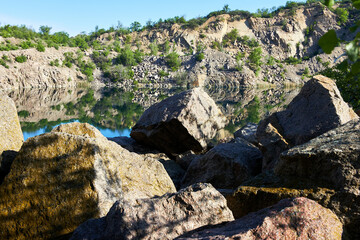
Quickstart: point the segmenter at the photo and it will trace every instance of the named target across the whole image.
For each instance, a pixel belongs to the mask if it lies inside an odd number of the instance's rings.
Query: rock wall
[[[1,51],[0,55],[9,57],[8,69],[0,65],[0,89],[36,88],[59,87],[73,87],[86,78],[74,65],[70,68],[63,66],[58,67],[54,66],[50,66],[50,62],[58,59],[61,66],[64,56],[64,52],[71,52],[75,53],[79,48],[62,47],[57,50],[53,48],[46,48],[44,52],[40,52],[35,49],[31,49],[10,51]],[[15,58],[22,55],[27,58],[26,62],[20,63],[15,61]]]

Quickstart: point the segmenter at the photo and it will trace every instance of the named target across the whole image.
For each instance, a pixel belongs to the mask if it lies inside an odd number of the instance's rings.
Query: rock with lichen
[[[263,166],[263,170],[272,170],[276,163],[281,152],[293,147],[304,143],[314,138],[351,120],[359,118],[353,110],[342,98],[340,93],[334,81],[318,74],[305,84],[298,95],[292,101],[284,111],[275,113],[260,122],[257,131],[256,135],[264,153]]]
[[[309,239],[313,240],[324,239],[338,240],[342,239],[343,228],[341,223],[335,214],[330,210],[323,207],[314,201],[306,198],[301,197],[293,199],[285,199],[273,206],[249,214],[244,217],[229,223],[225,224],[206,227],[183,235],[176,239],[182,240],[189,239],[247,239],[251,240],[260,239]]]
[[[58,237],[71,233],[81,223],[91,218],[104,216],[116,200],[123,199],[131,201],[140,198],[149,197],[177,191],[161,163],[155,160],[146,160],[135,153],[131,153],[114,142],[107,140],[103,137],[92,138],[84,135],[82,131],[74,131],[78,136],[64,132],[52,132],[28,139],[21,148],[11,167],[11,171],[5,179],[0,191],[0,239],[46,239]],[[70,125],[67,130],[71,131]],[[83,126],[86,130],[87,126]]]

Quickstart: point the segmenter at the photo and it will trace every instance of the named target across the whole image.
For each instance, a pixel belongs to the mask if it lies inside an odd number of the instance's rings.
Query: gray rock
[[[225,198],[214,188],[209,184],[196,184],[173,194],[167,194],[161,197],[138,200],[136,204],[130,204],[123,201],[119,201],[115,203],[105,218],[88,221],[78,227],[75,231],[72,237],[73,240],[78,239],[115,239],[172,239],[184,233],[209,224],[217,224],[226,221],[231,221],[234,219],[231,211],[227,208]]]
[[[289,105],[286,110],[275,113],[266,119],[260,122],[256,134],[260,144],[263,146],[264,155],[263,170],[267,170],[272,169],[278,158],[278,154],[290,147],[305,143],[311,139],[316,137],[353,119],[359,118],[351,108],[344,102],[334,81],[324,76],[318,75],[306,83],[298,94]],[[266,143],[270,123],[272,126],[279,135],[279,139],[282,138],[286,146],[284,149],[279,148],[274,155],[273,144]],[[277,148],[282,144],[275,144]]]
[[[19,151],[23,143],[23,136],[15,104],[13,100],[7,96],[0,94],[0,184],[5,176],[7,175],[10,170],[10,166],[13,159],[10,155],[15,151]]]
[[[258,143],[256,139],[256,133],[258,125],[254,123],[249,123],[234,133],[234,137],[237,138],[242,138],[249,142],[253,144],[257,144]]]
[[[210,183],[217,188],[236,188],[244,181],[253,176],[261,172],[261,163],[262,155],[260,150],[250,143],[245,140],[240,138],[237,138],[230,142],[218,145],[209,151],[199,159],[192,161],[186,173],[182,182],[183,187],[199,182],[205,182]]]
[[[344,125],[319,136],[304,144],[295,147],[281,154],[280,159],[275,168],[275,172],[278,176],[295,177],[300,177],[310,179],[318,183],[322,183],[338,191],[342,191],[351,192],[360,196],[360,166],[359,162],[360,156],[360,120],[353,120]]]
[[[186,234],[176,239],[239,239],[253,240],[258,239],[310,239],[314,240],[321,239],[327,239],[338,240],[342,239],[342,224],[332,211],[323,207],[312,200],[302,198],[288,199],[281,200],[278,204],[250,214],[240,219],[226,224],[220,224],[216,226],[205,227]]]
[[[178,94],[166,99],[159,103],[152,106],[145,111],[137,123],[133,128],[130,136],[140,143],[154,147],[168,154],[177,153],[182,153],[188,150],[192,150],[195,152],[200,152],[207,148],[207,142],[215,136],[218,129],[223,128],[227,121],[225,117],[221,112],[212,99],[200,88],[197,88]]]

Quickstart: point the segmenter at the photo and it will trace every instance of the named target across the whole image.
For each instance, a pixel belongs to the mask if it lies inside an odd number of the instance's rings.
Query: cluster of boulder
[[[12,148],[5,144],[0,151],[15,151],[10,157],[3,153],[1,159],[1,170],[4,162],[9,162],[7,169],[1,172],[4,181],[0,186],[0,239],[50,239],[54,238],[89,239],[348,239],[360,239],[360,119],[342,99],[333,81],[322,76],[316,76],[306,83],[299,94],[284,111],[275,113],[257,125],[251,124],[239,130],[231,141],[219,144],[211,148],[209,142],[228,121],[213,101],[203,90],[196,88],[173,96],[147,109],[132,130],[131,138],[121,137],[107,139],[95,128],[88,124],[72,123],[57,127],[50,132],[29,139],[24,143]],[[3,113],[9,113],[5,96],[0,101],[1,124],[6,126],[15,120]],[[6,130],[1,136],[2,140],[13,141]]]

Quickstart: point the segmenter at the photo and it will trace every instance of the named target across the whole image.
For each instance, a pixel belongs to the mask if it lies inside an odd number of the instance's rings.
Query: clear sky
[[[107,29],[112,26],[116,27],[119,21],[127,28],[132,22],[137,21],[143,25],[149,20],[156,21],[160,18],[165,19],[177,16],[184,16],[187,20],[194,17],[205,16],[212,11],[221,10],[226,3],[231,10],[239,9],[254,12],[258,9],[277,7],[285,5],[287,0],[176,0],[116,0],[32,0],[1,0],[0,15],[0,23],[2,27],[5,24],[18,25],[24,24],[38,31],[40,25],[46,25],[52,27],[51,33],[62,31],[68,32],[72,36],[84,32],[89,33],[95,30],[95,26]]]

